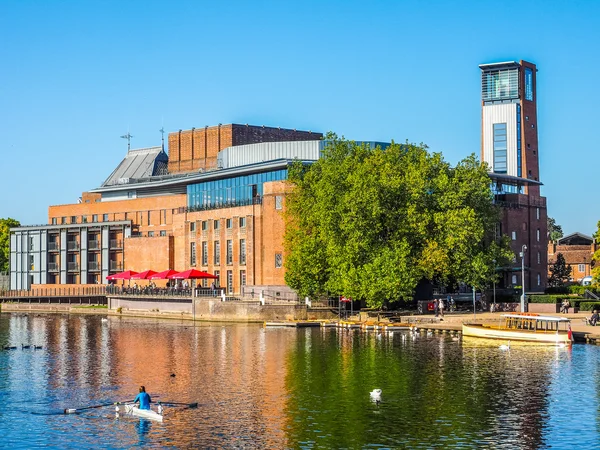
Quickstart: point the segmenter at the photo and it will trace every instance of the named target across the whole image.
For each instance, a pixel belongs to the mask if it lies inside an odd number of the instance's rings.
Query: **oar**
[[[80,408],[70,408],[64,409],[64,414],[71,414],[86,410],[100,408],[108,406],[111,406],[115,404],[114,402],[110,402],[112,403],[108,403],[96,405]]]
[[[197,402],[191,403],[177,402],[163,401],[158,402],[164,405],[165,405],[186,406],[190,408],[194,408],[198,407],[198,403]]]

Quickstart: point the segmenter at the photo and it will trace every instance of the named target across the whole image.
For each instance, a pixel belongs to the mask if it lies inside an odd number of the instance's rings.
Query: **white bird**
[[[371,400],[377,403],[379,403],[381,400],[381,389],[374,389],[374,390],[370,392],[370,394]]]
[[[107,318],[103,318],[102,317],[101,322],[108,322],[108,319]]]
[[[509,350],[510,350],[510,341],[508,341],[507,344],[503,344],[499,346],[499,349],[504,351]]]

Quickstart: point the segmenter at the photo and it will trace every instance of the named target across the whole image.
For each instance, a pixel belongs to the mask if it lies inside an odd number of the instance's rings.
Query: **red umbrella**
[[[157,274],[157,272],[152,270],[147,270],[131,277],[131,279],[151,279],[152,276],[156,274]]]
[[[112,275],[107,277],[108,280],[118,280],[116,279],[130,280],[133,276],[138,274],[138,272],[137,272],[129,270],[124,272],[123,272]]]
[[[196,269],[189,269],[189,270],[179,273],[174,274],[167,277],[167,278],[172,279],[202,279],[206,278],[213,279],[217,279],[218,277],[210,274],[206,272],[200,271]]]
[[[173,275],[177,274],[178,272],[174,270],[165,270],[167,271],[160,272],[150,276],[149,279],[166,279]]]

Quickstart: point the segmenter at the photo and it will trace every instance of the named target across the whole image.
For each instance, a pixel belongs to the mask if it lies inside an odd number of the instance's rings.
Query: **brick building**
[[[547,221],[546,198],[540,195],[539,153],[537,127],[537,101],[536,84],[537,70],[535,65],[524,61],[516,61],[479,65],[482,72],[482,160],[488,164],[496,203],[502,207],[502,215],[497,231],[497,235],[506,235],[510,237],[515,255],[512,266],[501,268],[500,287],[512,288],[524,286],[526,291],[543,291],[547,284]],[[525,281],[521,276],[522,253],[524,253]]]
[[[566,264],[572,268],[571,281],[581,283],[582,279],[587,276],[592,276],[591,271],[594,265],[594,261],[592,259],[593,255],[598,248],[597,244],[594,238],[580,233],[574,233],[559,239],[555,242],[548,242],[548,262],[549,266],[556,262],[556,257],[559,253],[563,255]],[[550,270],[547,275],[550,276]]]
[[[106,276],[125,270],[186,270],[193,267],[215,274],[228,293],[239,293],[245,286],[285,288],[283,265],[283,218],[281,213],[285,204],[287,169],[293,158],[309,162],[318,160],[323,147],[322,134],[295,130],[230,124],[172,133],[168,135],[169,157],[162,147],[131,150],[100,187],[83,193],[80,203],[49,206],[47,225],[18,227],[11,230],[10,289],[27,289],[41,285],[106,283]]]

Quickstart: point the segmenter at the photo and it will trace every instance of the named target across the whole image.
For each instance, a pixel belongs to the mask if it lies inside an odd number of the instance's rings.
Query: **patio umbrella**
[[[129,270],[123,272],[108,276],[107,279],[112,280],[122,279],[123,280],[129,280],[134,276],[138,274],[138,272],[137,272]]]
[[[157,272],[152,270],[148,270],[141,272],[131,277],[131,279],[151,279],[152,276],[156,274],[157,274]]]
[[[149,279],[167,279],[171,276],[178,273],[177,271],[173,270],[167,270],[162,272],[156,273],[150,276]]]
[[[189,269],[189,270],[171,275],[166,278],[173,279],[203,279],[207,278],[212,279],[217,279],[218,277],[210,274],[206,272],[200,271],[196,269]]]

